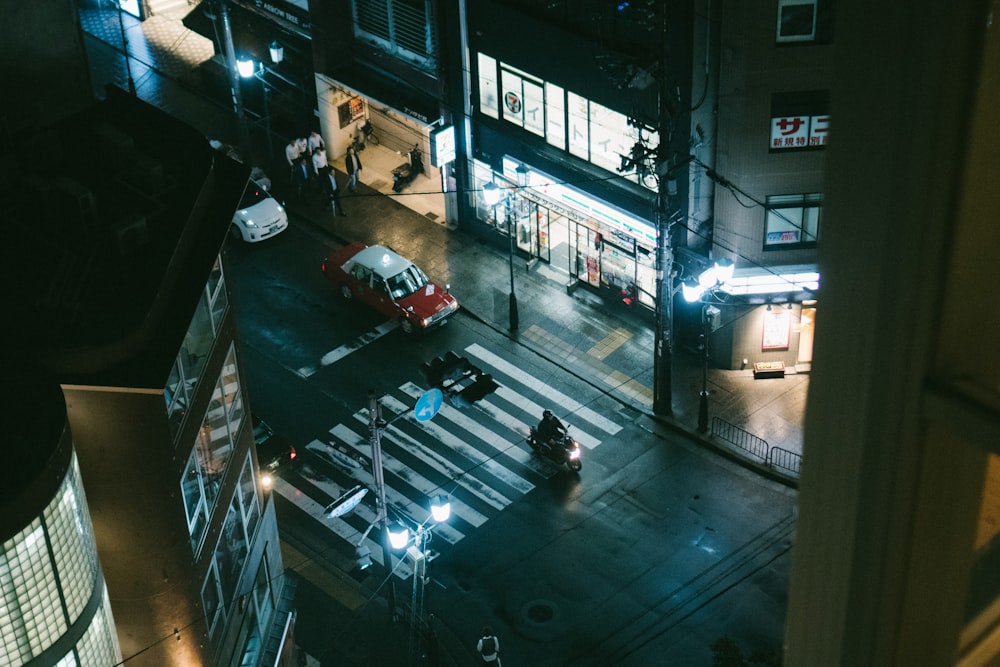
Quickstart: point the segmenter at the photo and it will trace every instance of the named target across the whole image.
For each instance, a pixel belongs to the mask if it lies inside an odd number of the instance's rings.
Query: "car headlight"
[[[256,226],[253,220],[249,219],[245,219],[245,223],[247,227],[254,227]]]

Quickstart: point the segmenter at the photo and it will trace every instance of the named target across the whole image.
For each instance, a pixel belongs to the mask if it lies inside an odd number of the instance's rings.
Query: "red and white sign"
[[[795,116],[771,118],[770,150],[790,150],[821,147],[828,144],[830,116],[827,114],[815,116]]]

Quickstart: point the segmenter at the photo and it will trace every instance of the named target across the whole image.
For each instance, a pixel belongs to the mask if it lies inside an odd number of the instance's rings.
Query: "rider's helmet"
[[[553,413],[551,412],[552,411],[547,409],[543,411],[543,416],[542,414],[543,419],[550,419],[553,417]]]

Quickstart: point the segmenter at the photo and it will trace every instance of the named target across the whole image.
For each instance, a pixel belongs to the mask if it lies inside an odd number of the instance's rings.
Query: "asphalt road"
[[[651,426],[644,416],[463,313],[429,336],[410,339],[358,304],[340,301],[318,270],[331,241],[294,222],[284,234],[256,246],[229,243],[227,250],[251,408],[303,454],[296,469],[283,471],[276,489],[280,531],[288,546],[285,560],[305,565],[298,635],[300,644],[327,664],[406,664],[405,655],[396,662],[380,662],[393,647],[379,647],[350,619],[387,592],[378,564],[367,577],[352,572],[355,544],[367,540],[380,562],[378,544],[364,531],[376,515],[371,493],[351,516],[325,520],[321,508],[353,484],[371,485],[370,471],[343,460],[343,451],[367,461],[367,390],[377,390],[388,420],[400,414],[383,439],[388,505],[422,521],[430,492],[449,492],[456,506],[455,518],[434,531],[431,581],[423,588],[425,613],[433,613],[438,628],[461,644],[448,655],[460,661],[473,659],[471,648],[483,624],[492,624],[502,642],[504,665],[712,665],[711,644],[723,635],[735,638],[743,649],[780,651],[794,521],[795,493]],[[503,388],[473,408],[447,408],[425,425],[407,415],[425,385],[419,364],[448,350],[458,351],[493,373]],[[522,440],[528,425],[536,422],[543,406],[553,408],[584,444],[584,466],[579,476],[536,459]],[[404,604],[412,593],[407,560],[395,561],[392,580]]]

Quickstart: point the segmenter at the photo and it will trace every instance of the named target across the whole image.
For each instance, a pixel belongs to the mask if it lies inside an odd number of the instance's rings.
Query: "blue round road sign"
[[[441,390],[433,387],[420,396],[414,408],[414,414],[417,420],[422,422],[427,421],[434,417],[439,411],[443,402],[443,394]]]

